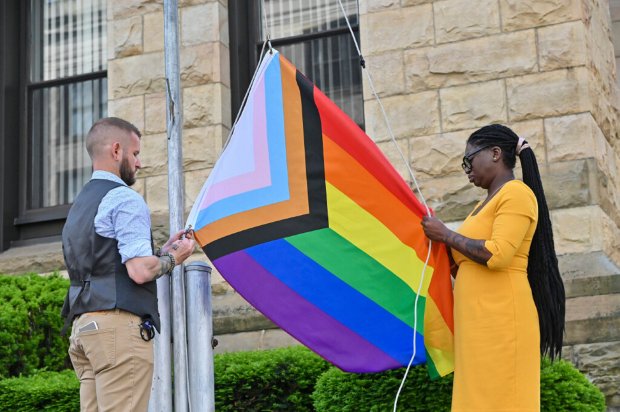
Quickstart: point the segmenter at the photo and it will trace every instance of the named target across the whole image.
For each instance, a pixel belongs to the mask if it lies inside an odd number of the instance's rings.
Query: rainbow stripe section
[[[244,108],[230,141],[204,186],[187,222],[195,227],[197,240],[222,276],[255,307],[305,345],[344,370],[352,372],[375,372],[405,366],[411,358],[414,338],[418,349],[413,364],[427,362],[432,375],[444,375],[452,371],[452,348],[453,336],[452,297],[448,258],[443,245],[435,245],[424,278],[422,274],[428,246],[420,225],[424,210],[407,185],[369,137],[290,63],[276,52],[263,59]],[[417,327],[414,334],[414,304],[418,287]]]

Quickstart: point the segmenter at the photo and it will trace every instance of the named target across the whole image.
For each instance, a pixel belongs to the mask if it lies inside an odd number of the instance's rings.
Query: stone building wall
[[[168,232],[168,179],[164,50],[162,1],[136,0],[130,1],[112,0],[108,6],[108,53],[109,115],[126,118],[143,131],[141,159],[144,167],[140,172],[135,187],[145,198],[153,215],[155,237],[161,241]],[[179,14],[180,63],[183,111],[183,162],[185,185],[185,206],[188,212],[220,152],[230,128],[230,81],[227,14],[227,1],[181,0]]]
[[[429,201],[446,221],[462,220],[481,196],[481,192],[471,187],[460,168],[466,138],[475,129],[491,122],[506,123],[533,144],[546,185],[555,228],[558,254],[603,250],[620,264],[620,214],[620,148],[617,129],[617,103],[614,56],[609,25],[609,6],[604,2],[567,0],[547,1],[479,0],[474,7],[470,1],[457,0],[427,1],[383,1],[361,0],[361,43],[378,92],[385,106],[400,147],[405,151]],[[407,178],[405,171],[393,153],[377,103],[365,86],[365,103],[367,130],[381,145]],[[572,230],[578,221],[581,231]]]
[[[531,143],[538,159],[553,220],[556,245],[568,296],[565,358],[570,359],[606,392],[609,410],[620,410],[620,268],[620,142],[618,134],[618,98],[609,1],[595,0],[360,0],[360,29],[362,50],[395,134],[396,143],[415,172],[425,198],[443,220],[456,227],[484,193],[468,183],[460,167],[466,139],[473,130],[492,122],[506,123]],[[168,231],[167,158],[162,0],[108,0],[108,60],[109,114],[128,119],[143,131],[141,156],[144,167],[135,186],[153,211],[154,235],[160,244]],[[220,152],[231,125],[227,0],[180,0],[180,51],[184,126],[183,146],[186,210],[190,208]],[[215,352],[287,346],[296,342],[249,306],[216,272],[213,277],[214,330],[220,343]],[[47,272],[62,267],[60,244],[9,249],[0,255],[2,273]],[[411,180],[393,142],[389,138],[379,107],[365,78],[364,99],[366,130],[407,180]],[[206,260],[202,253],[195,253],[193,260]]]
[[[163,22],[163,0],[108,0],[108,54],[109,114],[127,119],[143,131],[141,158],[143,165],[134,188],[144,196],[152,213],[155,244],[162,244],[168,233],[168,180]],[[187,214],[221,151],[231,126],[229,34],[227,0],[179,0],[179,21],[180,61],[183,115],[183,155],[185,206]],[[213,272],[213,288],[214,328],[219,344],[215,352],[270,348],[296,344],[295,340],[266,319],[230,288],[217,272]],[[202,252],[197,252],[190,260],[207,260]]]
[[[614,52],[616,64],[616,83],[620,88],[620,75],[619,77],[620,69],[620,0],[609,0],[610,6],[610,14],[612,26],[611,27],[614,46]]]
[[[466,139],[477,128],[492,122],[506,123],[532,144],[539,163],[553,222],[556,246],[567,294],[567,327],[564,354],[606,392],[609,410],[620,410],[620,358],[620,229],[620,140],[618,134],[618,94],[609,2],[596,0],[439,0],[360,0],[361,45],[376,88],[386,109],[397,143],[410,162],[424,196],[440,217],[456,227],[485,194],[468,182],[460,167]],[[405,178],[411,180],[390,139],[378,105],[366,81],[364,90],[367,133],[375,139]]]

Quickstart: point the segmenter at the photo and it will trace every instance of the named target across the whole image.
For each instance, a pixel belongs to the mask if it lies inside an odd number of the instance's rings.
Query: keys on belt
[[[142,323],[139,325],[141,338],[145,341],[149,341],[153,339],[155,335],[155,327],[151,319],[147,318],[148,319],[143,319]]]

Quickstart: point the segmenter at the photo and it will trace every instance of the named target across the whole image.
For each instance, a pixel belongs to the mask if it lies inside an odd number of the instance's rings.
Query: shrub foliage
[[[604,412],[606,408],[605,403],[605,397],[598,387],[594,385],[578,370],[570,363],[562,360],[553,362],[544,359],[541,373],[541,411],[547,411],[570,412]]]
[[[62,372],[40,372],[32,376],[0,380],[0,410],[16,412],[37,412],[41,411],[56,412],[72,412],[80,410],[79,399],[79,382],[73,370],[66,370]]]
[[[46,277],[31,274],[19,276],[0,276],[0,378],[30,374],[39,369],[58,371],[71,367],[67,352],[68,346],[68,339],[59,335],[63,324],[60,313],[69,281],[57,275]]]
[[[327,362],[303,347],[294,347],[267,351],[243,352],[216,355],[214,360],[216,393],[215,392],[216,411],[313,411],[311,395],[318,376],[328,368]],[[39,372],[32,376],[0,380],[0,411],[26,412],[35,411],[62,412],[79,410],[79,382],[71,369],[60,372]]]
[[[313,395],[315,410],[321,412],[348,412],[367,411],[371,412],[392,411],[394,400],[404,374],[404,369],[371,374],[356,374],[343,372],[333,366],[319,378]],[[398,405],[398,411],[432,411],[437,412],[450,411],[452,384],[452,375],[441,379],[433,380],[429,379],[425,364],[420,366],[412,367],[400,395]]]
[[[311,395],[318,376],[330,366],[325,361],[304,347],[292,347],[282,349],[263,351],[230,353],[217,355],[214,362],[215,376],[215,406],[217,411],[313,411]]]
[[[375,374],[352,374],[342,372],[302,346],[265,351],[228,353],[214,356],[216,400],[217,411],[296,411],[303,412],[392,411],[395,396],[404,373],[404,369]],[[69,281],[58,276],[43,277],[31,274],[20,276],[0,276],[0,380],[0,395],[0,410],[20,411],[71,411],[79,409],[79,383],[72,370],[63,370],[71,367],[67,354],[68,338],[59,336],[63,321],[60,312]],[[559,412],[585,411],[600,412],[605,411],[605,401],[602,392],[568,362],[543,360],[541,372],[541,410]],[[450,411],[452,376],[431,381],[424,366],[412,368],[399,398],[398,411]]]
[[[357,374],[345,373],[334,367],[328,367],[325,362],[302,347],[275,350],[215,355],[216,385],[216,411],[312,411],[323,412],[392,411],[394,399],[404,372],[399,370],[375,374]],[[0,380],[0,410],[65,412],[79,410],[79,383],[72,370],[60,372],[41,372],[29,377]],[[606,410],[603,394],[569,363],[564,361],[551,362],[544,360],[541,372],[541,412],[602,412]],[[452,377],[430,381],[424,366],[419,366],[412,369],[399,399],[398,411],[450,411]]]
[[[404,373],[404,369],[375,374],[355,374],[345,373],[333,367],[319,377],[313,397],[316,412],[327,412],[368,411],[375,412],[392,410],[395,396]],[[541,411],[558,412],[605,412],[604,394],[570,363],[562,360],[551,362],[545,358],[541,366]],[[398,411],[404,412],[417,411],[449,411],[451,404],[452,376],[436,380],[430,380],[427,375],[425,365],[412,368],[399,398]]]

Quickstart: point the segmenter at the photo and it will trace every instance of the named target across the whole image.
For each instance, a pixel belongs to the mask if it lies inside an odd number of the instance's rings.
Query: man
[[[172,235],[159,252],[155,254],[152,246],[150,214],[144,199],[129,187],[135,183],[137,170],[142,166],[139,159],[141,134],[135,126],[122,119],[110,117],[99,120],[91,128],[86,139],[86,148],[92,160],[94,171],[92,177],[77,197],[70,211],[62,233],[63,251],[71,283],[63,309],[68,324],[73,321],[69,354],[80,383],[81,411],[146,411],[152,382],[154,329],[159,330],[156,279],[172,272],[174,266],[186,260],[194,250],[194,240],[185,237],[183,231]]]

